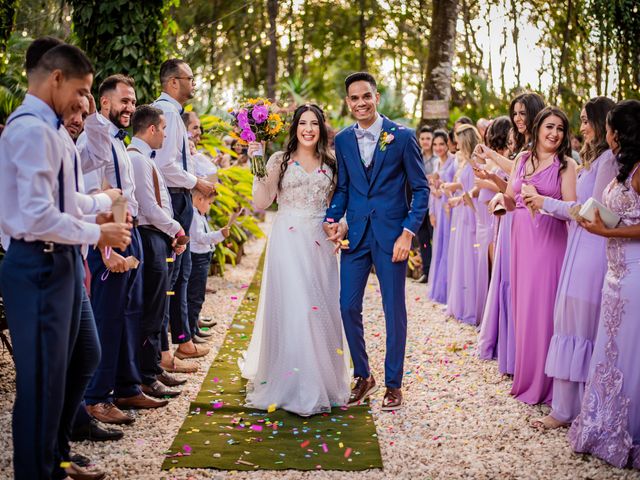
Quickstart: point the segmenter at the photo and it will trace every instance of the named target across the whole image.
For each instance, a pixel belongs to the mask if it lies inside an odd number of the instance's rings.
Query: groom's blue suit
[[[381,289],[386,325],[385,383],[387,387],[401,387],[402,382],[407,323],[405,300],[406,261],[392,263],[393,245],[404,229],[417,233],[428,207],[429,189],[419,148],[413,130],[399,125],[384,117],[380,138],[385,132],[394,137],[381,152],[381,141],[378,141],[370,168],[366,168],[361,159],[355,132],[356,125],[344,129],[335,138],[336,154],[338,165],[338,178],[336,190],[325,218],[327,222],[339,221],[347,213],[349,249],[342,251],[340,277],[341,281],[340,298],[341,314],[354,366],[354,376],[367,378],[370,373],[363,332],[362,309],[364,291],[372,264],[375,266]],[[407,206],[407,183],[412,191],[412,204]]]

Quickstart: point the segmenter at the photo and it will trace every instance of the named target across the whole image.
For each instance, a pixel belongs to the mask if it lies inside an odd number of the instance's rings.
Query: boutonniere
[[[386,147],[393,142],[395,138],[392,132],[387,132],[385,131],[381,133],[379,143],[380,151],[385,151]],[[395,127],[394,129],[391,130],[395,130]]]

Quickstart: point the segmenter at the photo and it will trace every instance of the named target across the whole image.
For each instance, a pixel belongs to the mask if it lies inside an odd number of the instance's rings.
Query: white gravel
[[[484,362],[475,357],[476,329],[445,317],[441,307],[426,300],[426,286],[412,282],[407,283],[409,327],[404,390],[406,408],[394,414],[379,411],[383,390],[372,400],[385,469],[361,472],[313,471],[266,471],[244,472],[181,469],[167,472],[160,470],[164,451],[168,449],[188,410],[189,401],[195,397],[208,367],[214,358],[254,271],[266,240],[261,239],[248,243],[245,256],[237,267],[228,268],[225,278],[209,277],[209,286],[218,291],[207,295],[203,313],[218,320],[210,354],[199,361],[201,371],[190,376],[182,395],[163,409],[141,412],[132,427],[125,427],[125,438],[119,442],[75,444],[75,451],[90,456],[99,467],[107,470],[109,479],[200,479],[245,478],[258,479],[337,478],[395,479],[462,478],[487,479],[554,479],[559,478],[618,479],[640,479],[640,472],[617,469],[590,456],[573,454],[566,439],[566,430],[540,432],[527,426],[530,419],[546,413],[545,408],[527,406],[509,397],[510,380],[500,375],[494,362]],[[15,387],[11,361],[7,352],[0,354],[0,446],[0,478],[11,478],[11,409]],[[375,376],[383,383],[384,341],[384,320],[377,280],[372,276],[366,291],[365,310],[367,346]],[[271,215],[262,228],[269,231]]]

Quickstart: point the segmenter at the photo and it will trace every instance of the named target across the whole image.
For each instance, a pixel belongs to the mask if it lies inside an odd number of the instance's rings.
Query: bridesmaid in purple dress
[[[628,100],[617,104],[607,118],[607,140],[620,166],[618,175],[605,190],[603,197],[605,205],[621,217],[619,226],[611,229],[604,226],[598,216],[594,222],[581,221],[581,225],[590,232],[608,238],[607,247],[608,267],[604,283],[600,321],[581,410],[568,432],[572,448],[577,452],[588,452],[620,468],[627,466],[640,469],[640,315],[640,101]]]
[[[571,209],[593,197],[600,202],[605,188],[617,174],[617,162],[606,141],[606,116],[616,103],[605,97],[598,97],[587,102],[581,113],[581,129],[585,142],[581,153],[582,165],[578,168],[577,193],[577,202],[566,202],[539,195],[525,195],[525,204],[538,210],[543,210],[569,223],[569,235],[554,310],[554,332],[547,357],[545,372],[549,377],[553,377],[553,389],[552,410],[549,415],[531,422],[532,427],[547,429],[569,425],[579,413],[599,320],[601,294],[606,269],[605,238],[586,232],[571,216]]]
[[[448,280],[447,305],[447,313],[462,322],[473,325],[477,325],[476,312],[476,285],[477,251],[474,247],[475,241],[476,220],[473,202],[468,192],[473,188],[474,180],[474,174],[470,159],[475,147],[481,140],[479,134],[474,126],[465,124],[458,127],[456,131],[456,142],[458,147],[457,160],[457,169],[452,183],[443,184],[443,189],[449,193],[458,195],[448,200],[451,210],[451,234],[449,244],[448,260],[450,268]]]
[[[506,193],[496,195],[492,203],[499,203],[514,211],[511,233],[511,283],[516,345],[514,377],[511,393],[520,401],[531,404],[545,403],[550,404],[552,396],[552,379],[545,375],[544,368],[549,345],[553,332],[553,310],[562,263],[566,247],[567,229],[565,222],[548,215],[533,213],[525,205],[522,194],[531,191],[553,198],[568,201],[576,201],[576,164],[570,157],[569,122],[564,112],[554,107],[547,107],[540,112],[534,121],[531,150],[523,152],[516,160]]]
[[[499,218],[494,265],[479,340],[479,356],[484,359],[498,358],[498,367],[501,374],[513,375],[515,367],[515,331],[512,309],[510,278],[511,242],[511,227],[513,212],[508,212]],[[536,93],[525,93],[514,98],[510,105],[510,117],[512,129],[509,135],[509,150],[514,154],[519,153],[523,148],[531,143],[531,134],[535,117],[544,107],[544,100]],[[494,163],[504,172],[512,172],[513,161],[487,146],[478,145],[476,155],[486,158]],[[499,186],[502,193],[506,190],[506,184],[500,176],[492,175],[491,179]]]
[[[434,133],[432,146],[433,152],[439,159],[439,165],[435,182],[432,191],[430,207],[431,221],[434,228],[433,239],[433,252],[430,270],[429,287],[428,295],[435,302],[445,304],[447,296],[447,261],[450,231],[450,213],[445,211],[446,196],[441,187],[442,183],[451,183],[455,172],[454,156],[448,152],[447,142],[448,138],[447,131],[437,129]]]

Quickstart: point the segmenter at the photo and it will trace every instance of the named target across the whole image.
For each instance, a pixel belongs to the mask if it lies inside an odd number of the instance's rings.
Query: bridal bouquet
[[[239,133],[239,139],[246,143],[257,141],[260,142],[272,140],[277,137],[284,127],[284,122],[274,106],[270,101],[264,98],[253,98],[245,101],[236,108],[229,111],[233,118],[232,124]],[[266,163],[264,152],[259,152],[251,158],[251,173],[259,177],[266,177]]]

